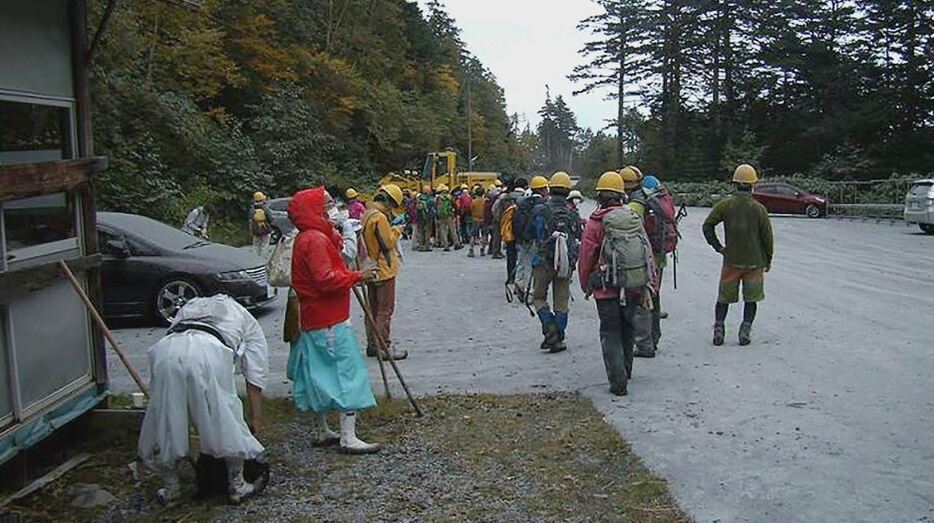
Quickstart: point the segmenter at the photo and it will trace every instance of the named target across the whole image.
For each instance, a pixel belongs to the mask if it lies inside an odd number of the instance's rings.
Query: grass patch
[[[139,482],[133,482],[127,465],[134,460],[136,442],[90,442],[79,450],[95,452],[91,462],[18,505],[14,509],[28,521],[208,521],[212,520],[273,521],[368,521],[391,520],[442,521],[618,521],[680,522],[689,520],[673,502],[664,481],[648,472],[626,444],[585,398],[573,394],[438,396],[422,400],[429,415],[417,419],[403,400],[386,401],[362,415],[357,428],[363,438],[386,446],[379,455],[360,457],[345,456],[332,449],[314,448],[311,443],[313,415],[297,413],[286,399],[268,399],[264,405],[265,426],[261,438],[268,450],[274,477],[265,494],[240,507],[230,507],[222,500],[190,501],[171,508],[160,507],[153,501],[159,478],[142,470]],[[97,483],[118,497],[116,505],[95,511],[70,508],[67,486],[76,482]],[[184,470],[182,478],[191,481],[192,471]]]

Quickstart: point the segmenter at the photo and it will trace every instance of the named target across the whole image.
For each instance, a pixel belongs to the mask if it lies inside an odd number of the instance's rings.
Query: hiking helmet
[[[529,188],[533,190],[538,190],[548,188],[549,184],[549,180],[543,176],[534,176],[529,184]]]
[[[641,171],[637,168],[633,166],[628,166],[619,171],[624,183],[624,188],[628,191],[640,186],[643,178]]]
[[[583,201],[583,197],[582,193],[578,190],[573,190],[569,193],[568,198],[568,200],[575,200]]]
[[[657,177],[651,175],[646,177],[645,177],[642,183],[643,190],[648,194],[653,194],[659,190],[661,185]]]
[[[437,190],[443,192],[448,192],[449,190],[448,186],[447,185],[442,183],[442,184],[437,187]]]
[[[734,183],[738,183],[750,185],[755,185],[758,181],[758,177],[756,169],[750,165],[744,164],[736,168],[732,179]]]
[[[460,189],[464,190],[468,190],[469,188],[468,184],[467,183],[463,183],[460,185]]]
[[[253,195],[253,202],[255,203],[264,201],[267,199],[266,195],[262,192],[256,191]]]
[[[607,191],[619,193],[621,194],[625,192],[623,179],[619,172],[615,171],[607,171],[600,177],[596,186],[596,191]]]
[[[393,184],[388,184],[380,187],[380,192],[386,194],[395,204],[397,207],[403,203],[403,194],[401,189],[397,185]]]
[[[497,178],[497,179],[494,180],[493,183],[496,187],[501,187],[503,186],[503,182]]]
[[[357,191],[353,188],[348,188],[345,193],[345,195],[348,200],[357,198],[359,195]]]
[[[562,188],[570,190],[572,187],[572,181],[569,175],[566,172],[560,171],[554,174],[551,178],[549,182],[549,187],[554,188]]]

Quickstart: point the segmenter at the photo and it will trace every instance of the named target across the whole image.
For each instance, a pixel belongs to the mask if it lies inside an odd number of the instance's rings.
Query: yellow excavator
[[[448,149],[444,151],[429,153],[425,161],[424,166],[420,175],[409,170],[402,174],[392,173],[385,176],[380,180],[379,185],[395,184],[404,190],[408,189],[414,193],[419,193],[424,185],[430,185],[433,190],[443,184],[452,189],[464,184],[471,188],[478,184],[485,189],[499,178],[500,174],[495,172],[459,172],[457,168],[457,154],[452,150]]]

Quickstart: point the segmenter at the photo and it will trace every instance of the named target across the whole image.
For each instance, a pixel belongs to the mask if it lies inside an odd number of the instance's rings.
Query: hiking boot
[[[559,339],[549,348],[548,352],[552,354],[559,353],[567,350],[568,348],[564,340],[563,339]]]
[[[471,247],[467,255],[469,257],[475,257],[475,253],[473,247]]]
[[[656,357],[656,353],[654,351],[652,352],[637,350],[632,354],[636,358],[654,358]]]
[[[714,324],[713,345],[716,346],[722,346],[724,342],[725,332],[725,328],[723,324]]]
[[[451,249],[448,247],[444,247],[443,250],[443,252],[450,252]]]
[[[367,346],[366,351],[366,356],[369,357],[376,357],[377,355],[377,350],[375,347]]]
[[[747,322],[743,322],[740,327],[738,335],[739,343],[742,346],[748,346],[751,342],[751,335],[752,323]]]
[[[487,254],[486,253],[485,247],[481,247],[480,252],[480,256],[483,257]]]
[[[384,351],[381,353],[382,359],[386,361],[390,360],[397,361],[406,359],[408,355],[407,351],[402,350],[400,351],[390,349],[389,352]]]
[[[499,253],[496,253],[492,255],[493,260],[494,259],[501,259],[505,258],[505,256]]]
[[[624,384],[616,388],[611,386],[610,393],[616,396],[628,396],[628,388],[626,384]]]
[[[659,313],[659,318],[662,319],[666,319],[670,316],[669,315],[666,311],[663,311]]]

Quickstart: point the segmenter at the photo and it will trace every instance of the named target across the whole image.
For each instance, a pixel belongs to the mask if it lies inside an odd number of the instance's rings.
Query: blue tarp
[[[106,390],[100,392],[96,385],[90,385],[88,389],[76,394],[56,407],[32,418],[7,432],[0,440],[0,464],[4,463],[20,452],[36,444],[67,423],[95,407],[107,394]]]

